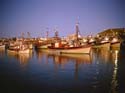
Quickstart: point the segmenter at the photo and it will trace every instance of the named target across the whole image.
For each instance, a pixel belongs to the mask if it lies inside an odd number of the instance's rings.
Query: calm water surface
[[[107,50],[101,49],[103,50],[93,50],[91,54],[89,55],[82,54],[76,55],[69,54],[57,55],[45,53],[38,51],[34,51],[29,54],[18,55],[10,53],[7,53],[6,50],[0,50],[0,76],[1,88],[0,86],[2,92],[1,93],[49,93],[124,93],[125,83],[125,74],[124,76],[125,68],[125,52],[123,48],[121,51],[115,50]]]

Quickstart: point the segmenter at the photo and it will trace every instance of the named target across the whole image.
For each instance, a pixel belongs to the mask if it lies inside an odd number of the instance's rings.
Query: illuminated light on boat
[[[104,40],[107,41],[110,39],[107,37],[105,37]]]
[[[118,38],[113,38],[111,42],[112,43],[118,42],[119,41]]]
[[[83,41],[85,44],[88,40],[84,38]]]
[[[81,35],[78,35],[78,38],[81,38]]]
[[[109,42],[109,38],[107,37],[105,37],[104,40],[101,41],[101,43],[105,43]]]
[[[92,37],[89,41],[89,43],[95,42],[95,41]]]

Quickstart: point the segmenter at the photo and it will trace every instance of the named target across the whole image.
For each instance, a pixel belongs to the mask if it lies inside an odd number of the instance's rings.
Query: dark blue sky
[[[57,28],[58,31],[60,36],[66,36],[75,32],[75,25],[78,18],[79,22],[79,28],[82,35],[84,36],[92,34],[94,35],[104,30],[104,29],[113,28],[121,28],[125,27],[125,1],[123,0],[0,0],[0,36],[7,36],[11,37],[14,36],[20,36],[21,32],[30,32],[32,37],[44,36],[47,29],[45,28],[49,28],[49,36],[53,36],[54,29]]]

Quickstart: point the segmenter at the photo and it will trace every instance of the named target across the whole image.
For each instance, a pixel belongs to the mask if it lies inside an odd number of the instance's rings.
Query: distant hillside
[[[112,36],[116,35],[125,34],[125,28],[115,28],[111,29],[108,29],[103,31],[97,34],[100,36],[106,36],[104,35],[108,36]]]

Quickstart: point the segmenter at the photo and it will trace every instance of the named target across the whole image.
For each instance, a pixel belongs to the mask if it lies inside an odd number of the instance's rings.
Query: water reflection
[[[48,61],[47,54],[41,51],[36,51],[36,56],[38,60],[39,63],[43,61],[41,60],[45,57],[46,57],[46,61],[48,64],[47,59]]]
[[[20,54],[18,55],[18,59],[20,63],[20,64],[24,64],[27,63],[32,56],[32,53],[27,53],[29,54]]]
[[[118,65],[118,55],[119,51],[117,50],[116,50],[112,53],[112,57],[114,64],[114,68],[112,77],[111,88],[111,93],[118,93],[116,89],[117,89],[118,85],[117,77]]]
[[[95,60],[100,60],[105,63],[108,63],[111,57],[111,54],[109,49],[98,49],[93,52],[97,54],[94,55],[97,55],[97,59]]]
[[[45,93],[52,90],[52,93],[58,92],[62,92],[63,93],[63,90],[66,90],[67,92],[71,92],[71,89],[73,93],[78,93],[78,91],[87,93],[100,93],[101,90],[105,93],[117,93],[118,86],[119,82],[118,81],[119,59],[119,55],[120,51],[116,50],[96,49],[92,51],[92,54],[88,55],[84,54],[80,54],[76,55],[72,54],[60,54],[62,55],[51,54],[39,51],[34,52],[34,53],[19,55],[12,53],[7,53],[8,61],[9,62],[11,58],[17,59],[16,61],[12,63],[12,65],[18,62],[21,64],[16,64],[16,66],[12,66],[14,70],[12,71],[12,73],[18,68],[20,72],[24,71],[21,75],[21,76],[26,79],[21,79],[22,80],[24,84],[21,84],[25,86],[25,80],[28,82],[26,86],[28,86],[30,90],[31,89],[35,87],[35,90],[40,90],[41,92],[41,86],[42,86]],[[23,69],[19,67],[25,66],[26,70],[21,70]],[[14,76],[12,77],[15,77],[17,73],[19,74],[21,73],[15,72]],[[1,64],[1,68],[2,66],[3,65],[8,65],[6,64]],[[30,86],[32,80],[32,86],[34,87]],[[56,87],[58,91],[54,90]],[[124,61],[123,58],[122,61]],[[27,63],[31,62],[30,63],[30,64]]]
[[[5,49],[1,48],[0,49],[0,57],[4,57],[3,56],[5,53]]]
[[[14,53],[10,52],[7,52],[7,56],[11,58],[16,58],[22,66],[23,65],[24,65],[28,63],[30,59],[30,57],[31,59],[33,54],[32,51],[30,51],[30,53],[23,54],[19,54],[12,52]]]
[[[99,74],[95,76],[97,80],[95,80],[99,83],[105,84],[106,81],[107,83],[110,82],[110,89],[106,89],[109,90],[109,93],[118,93],[117,89],[118,87],[118,80],[117,76],[118,78],[118,72],[117,74],[118,70],[118,65],[119,59],[118,61],[119,54],[119,50],[115,49],[115,50],[99,49],[95,49],[97,50],[93,50],[93,55],[92,55],[93,57],[92,62],[95,62],[96,65],[95,66],[96,72]],[[104,79],[104,81],[100,81],[98,77],[102,77],[100,78]],[[99,86],[102,86],[98,84],[93,85],[97,87],[96,88]],[[108,87],[108,84],[107,85]]]
[[[82,54],[84,55],[80,54],[76,55],[72,54],[63,54],[59,55],[48,55],[53,57],[53,61],[56,66],[56,68],[59,66],[64,69],[68,63],[69,62],[73,62],[74,66],[74,79],[77,80],[78,80],[79,74],[80,74],[79,71],[81,65],[87,64],[91,64],[92,62],[90,56],[91,55]]]
[[[85,64],[92,64],[92,59],[90,55],[86,54],[76,54],[78,55],[74,54],[52,54],[44,52],[38,51],[36,52],[37,56],[39,62],[42,62],[45,57],[46,64],[47,63],[48,65],[48,62],[53,62],[54,67],[55,71],[55,74],[59,69],[60,71],[60,67],[64,73],[68,68],[69,71],[70,68],[74,68],[72,69],[74,72],[74,78],[77,79],[78,79],[78,75],[80,66],[84,65]],[[69,64],[72,64],[73,67],[68,67]]]
[[[79,64],[81,63],[84,64],[82,63],[91,64],[92,63],[91,56],[87,54],[77,54],[79,55],[71,54],[60,54],[60,55],[45,53],[46,52],[37,51],[36,54],[37,52],[37,57],[40,62],[44,56],[45,57],[48,59],[52,58],[51,59],[53,60],[54,64],[59,64],[60,65],[65,64],[69,61],[76,62]]]

